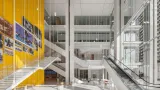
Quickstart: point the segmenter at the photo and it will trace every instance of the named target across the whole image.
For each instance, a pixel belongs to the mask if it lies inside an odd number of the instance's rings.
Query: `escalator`
[[[110,58],[104,58],[110,66],[111,68],[115,70],[118,75],[121,79],[122,81],[128,89],[129,90],[147,90],[143,88],[140,86],[140,84],[139,84],[131,78],[131,76],[126,73],[120,66],[119,68],[119,64],[118,66],[115,61],[114,61]]]

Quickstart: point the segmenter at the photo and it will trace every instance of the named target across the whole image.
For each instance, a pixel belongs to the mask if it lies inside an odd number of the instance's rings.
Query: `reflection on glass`
[[[125,8],[124,13],[123,11],[124,17],[124,25],[127,25],[125,24],[129,23],[122,32],[121,35],[122,46],[123,50],[122,57],[121,59],[124,64],[133,71],[139,76],[139,78],[138,79],[136,75],[131,72],[122,65],[121,66],[125,71],[138,81],[141,80],[140,78],[144,78],[142,79],[146,80],[141,82],[145,83],[145,81],[149,82],[150,78],[149,77],[149,73],[151,73],[149,69],[150,65],[149,59],[150,47],[150,42],[147,44],[143,44],[150,40],[150,5],[148,4],[144,9],[142,13],[136,18],[130,22],[128,22],[135,12],[139,9],[141,5],[143,0],[126,0],[125,5],[123,8]]]

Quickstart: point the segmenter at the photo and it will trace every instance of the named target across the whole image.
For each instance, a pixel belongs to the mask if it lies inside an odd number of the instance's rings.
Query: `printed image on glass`
[[[9,55],[12,56],[13,56],[13,50],[12,50],[5,48],[4,51],[4,53]]]
[[[34,53],[33,49],[29,48],[29,53],[33,55]]]
[[[38,52],[38,40],[35,38],[33,38],[33,44],[34,50],[35,48]]]
[[[7,47],[13,49],[13,46],[14,40],[8,37],[5,37],[4,43],[5,47]]]
[[[31,34],[27,31],[25,29],[25,44],[31,47],[33,47],[32,42],[33,42],[33,38],[32,34]]]
[[[29,47],[28,49],[28,47],[24,45],[23,47],[23,51],[26,52],[28,52]]]
[[[33,26],[27,19],[26,20],[24,16],[23,18],[23,25],[27,30],[28,31],[32,33],[33,33]]]
[[[0,19],[0,32],[4,32],[4,25],[5,23],[3,18],[1,16]]]
[[[39,38],[41,41],[42,35],[40,29],[37,29],[39,28],[35,26],[34,29],[34,33],[38,39]]]
[[[24,28],[20,26],[20,25],[16,23],[16,34],[15,38],[18,40],[22,42],[24,42]]]
[[[22,51],[22,43],[21,43],[17,41],[15,41],[15,49],[18,51]]]
[[[9,23],[9,22],[5,20],[4,33],[4,34],[8,35],[8,36],[13,38],[13,25]]]
[[[42,42],[40,40],[38,44],[41,49],[42,47]]]
[[[0,51],[0,64],[3,60],[3,52],[1,48]]]
[[[0,36],[0,50],[3,46],[3,37],[1,33]]]

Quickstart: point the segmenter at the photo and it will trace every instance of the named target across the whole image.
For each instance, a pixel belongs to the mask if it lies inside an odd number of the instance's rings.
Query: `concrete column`
[[[124,16],[124,10],[126,6],[126,4],[125,0],[121,0],[121,10],[123,11],[120,12],[121,16],[120,15],[121,19],[121,22],[120,20],[121,24],[121,27],[125,26],[124,25],[124,18],[125,14]]]
[[[108,75],[107,77],[107,72],[105,68],[104,71],[104,79],[107,79]]]
[[[78,79],[80,79],[80,69],[78,69]]]
[[[103,74],[103,78],[102,78],[104,81],[105,77],[105,69],[102,69]]]
[[[74,79],[74,55],[75,57],[74,52],[74,0],[70,0],[70,81],[71,83]]]
[[[160,84],[160,81],[157,80],[158,76],[158,72],[157,59],[157,37],[154,41],[154,47],[153,45],[154,49],[153,47],[154,51],[153,54],[154,52],[153,56],[154,54],[153,58],[154,56],[153,63],[153,68],[154,72],[153,70],[154,79],[154,83],[159,84]],[[153,30],[154,34],[153,32],[154,36],[154,38],[157,34],[157,0],[154,0],[153,7],[153,14],[154,12],[153,16],[154,14],[153,18],[154,16],[153,21],[154,19],[153,24],[153,28],[154,26]]]
[[[146,68],[150,70],[148,70],[149,74],[150,80],[149,82],[154,83],[154,74],[158,74],[156,73],[154,73],[154,68],[155,70],[153,63],[154,65],[154,61],[156,61],[154,58],[154,53],[158,53],[153,50],[155,50],[154,47],[154,41],[155,40],[151,41],[149,47],[147,48],[151,48],[149,50],[148,57],[149,55],[149,62],[150,62],[148,67]],[[151,0],[150,3],[150,14],[149,12],[150,16],[150,21],[149,19],[150,23],[147,25],[150,25],[150,28],[148,32],[150,36],[150,39],[154,38],[153,34],[154,36],[153,27],[154,27],[153,22],[154,22],[153,19],[154,19],[153,14],[153,0]],[[156,16],[155,18],[157,18]]]
[[[92,70],[88,69],[88,79],[91,79],[92,75],[91,77],[91,71]]]
[[[119,4],[119,7],[121,7],[119,10],[119,18],[120,16],[119,21],[120,19],[119,23],[120,21],[119,26],[119,31],[121,32],[120,28],[121,30],[121,26],[122,27],[126,26],[124,24],[124,18],[125,14],[124,16],[124,11],[126,4],[125,0],[120,0],[119,3],[120,3],[121,1],[121,5]],[[123,32],[119,34],[121,35],[119,36],[120,40],[119,39],[120,43],[119,41],[120,45],[120,55],[119,53],[120,57],[119,59],[120,61],[123,57],[124,59],[124,45],[123,44],[124,40],[123,36],[124,38],[124,32]]]
[[[65,46],[66,54],[65,58],[66,62],[65,65],[66,63],[65,68],[66,69],[65,72],[66,80],[66,84],[69,84],[69,0],[67,0],[65,6],[65,34],[66,32],[65,37],[65,41],[66,39]]]
[[[75,76],[77,79],[78,73],[78,69],[76,67],[75,72]]]
[[[120,40],[121,40],[120,37],[120,31],[121,29],[120,24],[121,26],[120,19],[120,0],[114,0],[114,22],[115,26],[114,35],[114,48],[115,46],[114,51],[114,55],[119,61],[121,56],[120,54],[121,52],[120,49],[121,51],[121,47]]]

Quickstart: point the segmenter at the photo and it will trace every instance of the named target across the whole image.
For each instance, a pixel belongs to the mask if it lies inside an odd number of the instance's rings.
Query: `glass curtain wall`
[[[39,63],[43,60],[44,56],[44,42],[43,38],[44,34],[44,28],[43,30],[44,25],[43,20],[44,22],[44,14],[43,12],[44,8],[44,4],[42,0],[0,0],[0,76],[1,82],[1,83],[5,86],[0,88],[10,88],[8,87],[12,85],[13,82],[13,86],[16,83],[29,72],[34,73],[33,68],[25,68],[28,67],[32,67],[36,68],[40,66],[41,65]],[[35,84],[38,79],[36,77],[34,81],[26,81],[26,83],[30,82],[34,84]],[[12,73],[18,71],[16,70],[20,70],[19,73],[15,74]],[[37,74],[34,75],[38,78]]]
[[[64,71],[66,71],[66,67],[64,67],[67,65],[66,56],[68,56],[63,53],[66,52],[66,27],[66,13],[69,11],[65,8],[69,8],[65,6],[67,6],[68,0],[63,0],[62,2],[57,0],[45,0],[45,31],[45,38],[46,42],[45,47],[45,56],[59,57],[60,59],[60,61],[56,61],[53,63],[52,64],[58,68]],[[66,79],[58,73],[56,73],[57,84],[58,83],[60,83],[62,81],[66,81]],[[47,79],[44,81],[49,82]],[[48,69],[50,70],[49,67]],[[64,66],[62,66],[63,64]],[[50,43],[47,43],[48,42]]]
[[[114,26],[114,9],[113,9],[111,14],[110,15],[110,30],[112,33],[110,35],[110,53],[113,57],[114,55],[114,29],[115,31]]]
[[[65,13],[66,11],[66,7],[65,9],[66,3],[67,1],[60,2],[56,2],[51,0],[47,0],[45,3],[45,27],[46,29],[45,34],[45,38],[50,41],[54,44],[63,49],[65,49],[65,27],[66,23],[65,19],[66,19]]]
[[[110,44],[111,40],[110,36],[114,34],[110,30],[110,14],[112,13],[113,5],[113,0],[108,1],[106,0],[101,0],[103,1],[97,0],[90,1],[86,0],[81,0],[77,1],[75,0],[74,7],[74,24],[75,30],[74,34],[75,48],[75,55],[83,60],[101,60],[103,55],[103,52],[107,52],[106,46],[104,45]],[[95,10],[92,9],[96,8],[95,9]],[[92,7],[94,8],[91,8]],[[109,8],[111,9],[108,9]],[[80,47],[81,46],[83,47]]]
[[[149,84],[145,82],[149,82],[153,79],[151,78],[150,77],[150,73],[154,73],[151,71],[150,72],[151,65],[150,61],[153,53],[153,45],[152,47],[153,41],[152,39],[153,37],[149,35],[154,32],[152,32],[153,29],[149,26],[153,23],[151,22],[150,21],[150,3],[149,3],[144,0],[122,0],[122,4],[121,9],[122,9],[121,16],[121,28],[122,26],[121,33],[121,49],[122,47],[121,54],[121,59],[120,61],[124,64],[120,64],[121,67],[136,80],[140,82],[140,83],[147,84]]]
[[[68,13],[68,9],[67,4],[68,4],[68,0],[60,0],[62,1],[56,0],[45,0],[45,7],[44,5],[45,13],[45,22],[44,20],[45,28],[45,56],[59,57],[60,59],[60,61],[56,61],[53,63],[52,64],[58,68],[64,71],[68,70],[67,71],[69,72],[68,68],[66,69],[67,65],[68,67],[68,62],[66,61],[67,57],[66,50],[66,33],[68,29],[66,28],[68,27],[66,23],[66,17],[66,13]],[[67,81],[61,74],[57,73],[56,74],[57,83],[61,83],[60,82],[59,80],[68,82]],[[49,82],[47,79],[44,81]],[[49,67],[48,69],[50,70]]]
[[[124,20],[122,27],[127,24],[127,23],[134,14],[140,9],[143,4],[145,0],[122,0],[121,2],[122,6],[121,7],[122,11],[121,14],[123,15],[122,20]]]
[[[154,47],[157,47],[155,51],[157,51],[157,62],[156,60],[157,66],[157,71],[156,69],[157,74],[157,78],[156,78],[160,84],[160,36],[159,38],[160,34],[160,1],[158,0],[157,0],[156,5],[157,5],[157,19],[156,17],[157,23],[157,33],[156,31],[157,38],[154,40],[158,40],[156,42],[156,46]],[[156,0],[155,0],[155,1],[156,1]]]
[[[49,53],[45,53],[48,57],[48,55],[57,56],[64,60],[64,57],[66,57],[61,55],[61,54],[54,50],[54,48],[62,48],[60,49],[65,50],[65,43],[66,37],[65,39],[66,34],[65,36],[66,28],[65,30],[66,20],[65,22],[66,17],[65,12],[66,14],[66,8],[65,8],[67,1],[61,2],[57,2],[50,0],[46,0],[45,3],[45,40],[46,40],[50,42],[51,42],[48,47],[48,45],[45,45],[46,49],[45,51]],[[49,48],[52,47],[52,49]],[[49,51],[51,52],[48,52]]]

